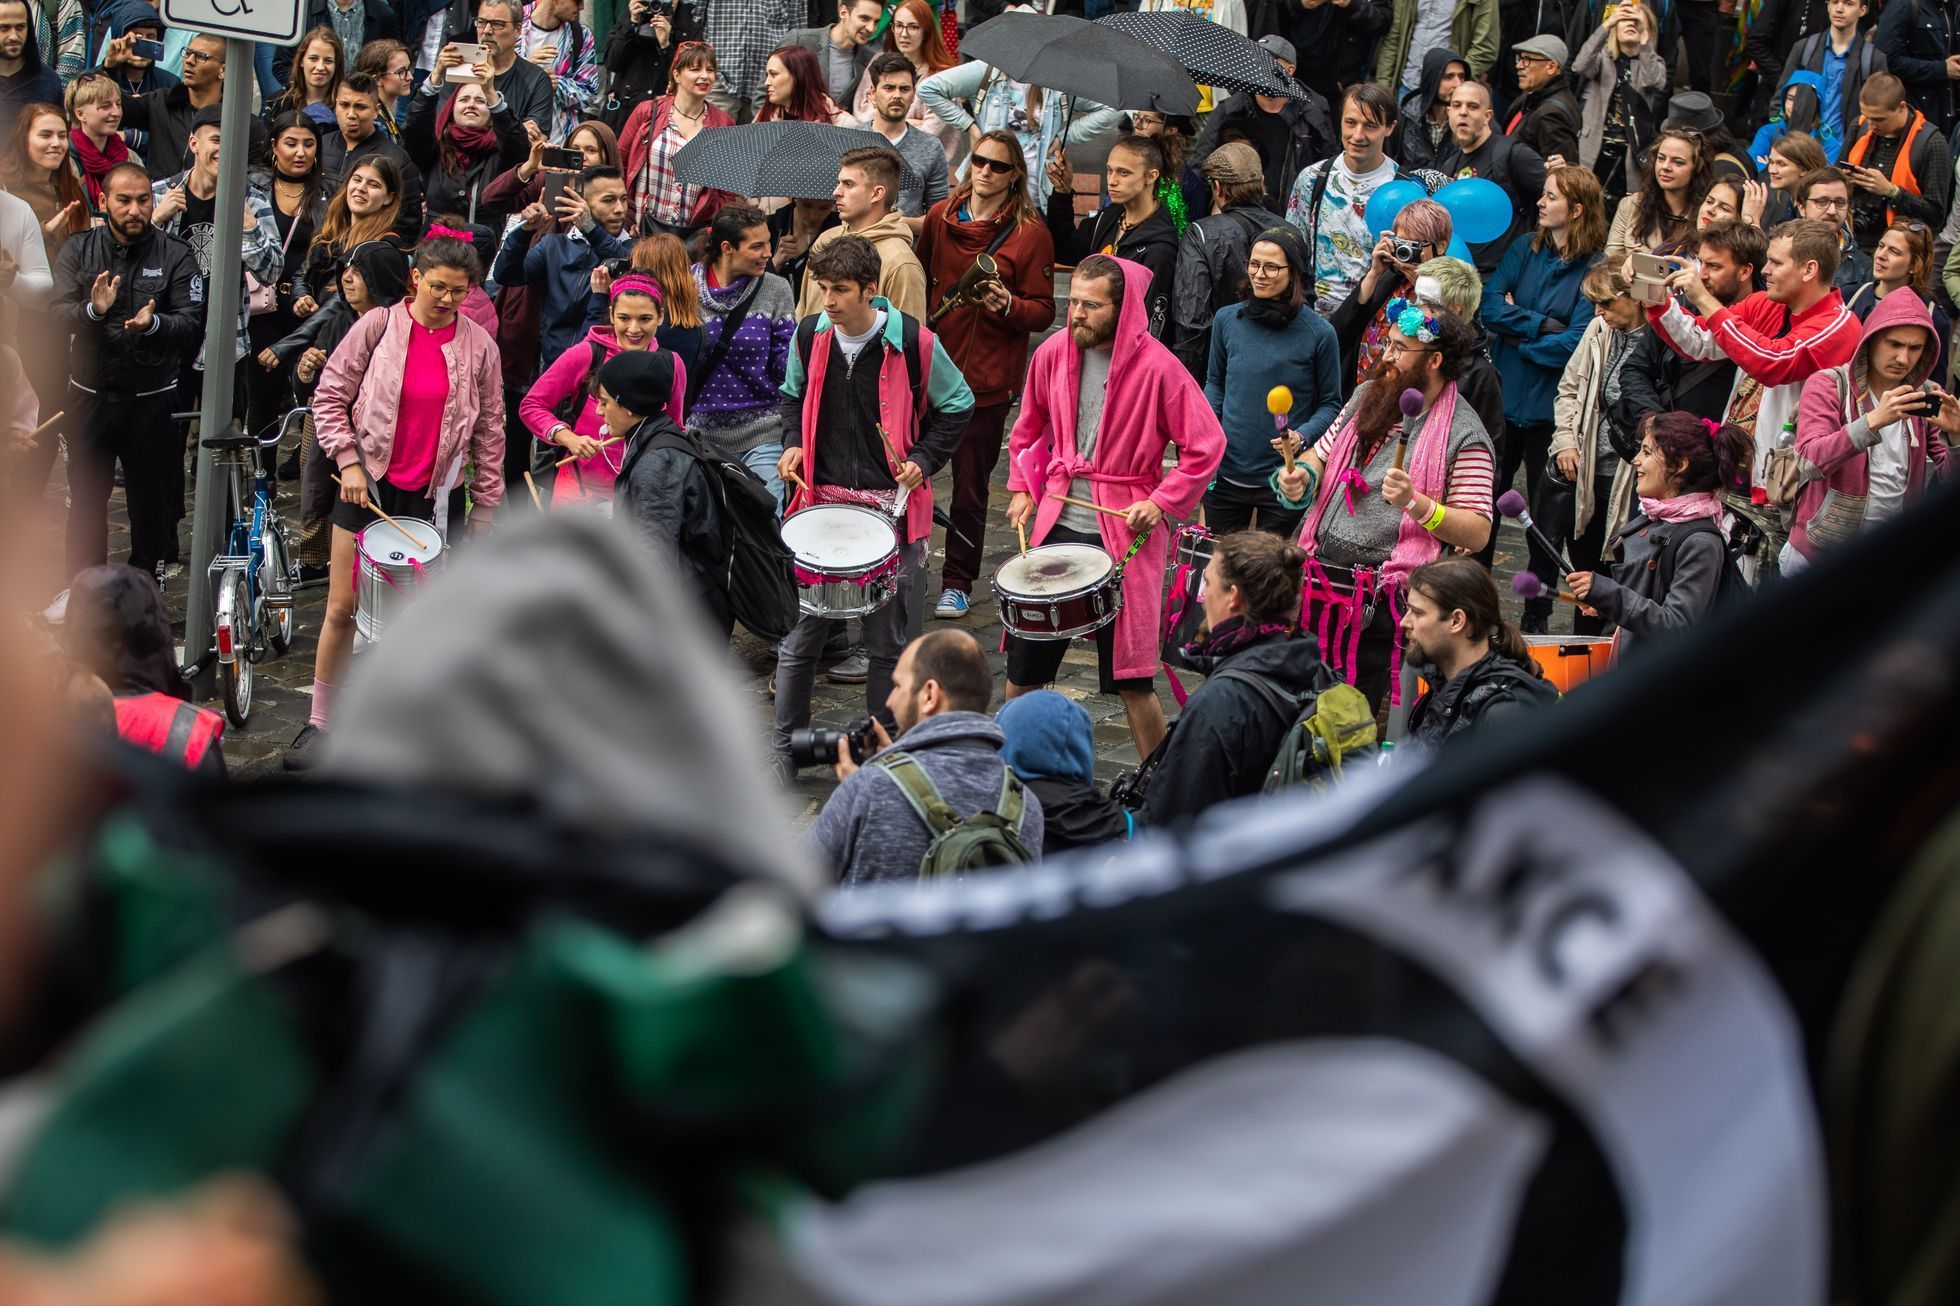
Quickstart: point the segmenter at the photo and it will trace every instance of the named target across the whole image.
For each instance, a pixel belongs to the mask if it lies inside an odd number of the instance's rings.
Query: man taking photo
[[[1039,798],[1015,779],[1001,756],[1004,734],[988,713],[993,682],[985,653],[968,632],[944,628],[920,636],[905,647],[895,668],[886,704],[899,732],[895,743],[881,722],[872,723],[878,752],[863,765],[841,744],[835,772],[841,782],[810,829],[806,844],[836,870],[841,886],[917,879],[933,834],[892,765],[898,754],[914,761],[940,799],[964,820],[981,811],[996,811],[1013,823],[1025,848],[1040,849],[1045,823]]]

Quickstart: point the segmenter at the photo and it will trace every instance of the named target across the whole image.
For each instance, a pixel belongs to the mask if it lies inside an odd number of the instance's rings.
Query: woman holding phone
[[[487,64],[479,80],[461,85],[451,96],[414,96],[404,137],[404,149],[425,177],[425,211],[432,214],[452,212],[464,215],[470,224],[481,223],[499,230],[512,210],[484,203],[484,193],[495,177],[527,160],[536,128],[516,115],[510,102],[496,91]]]

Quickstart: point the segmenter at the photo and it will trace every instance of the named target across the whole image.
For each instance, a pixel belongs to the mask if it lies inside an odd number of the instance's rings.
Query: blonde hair
[[[121,93],[110,76],[97,72],[84,72],[68,85],[64,99],[67,118],[71,125],[76,123],[78,109],[101,103],[119,102]]]
[[[1616,26],[1620,20],[1629,16],[1638,18],[1642,24],[1645,34],[1643,45],[1655,44],[1657,25],[1653,12],[1643,3],[1633,0],[1627,2],[1609,7],[1604,14],[1601,24],[1607,28],[1606,45],[1608,53],[1615,57],[1633,52],[1620,47]]]

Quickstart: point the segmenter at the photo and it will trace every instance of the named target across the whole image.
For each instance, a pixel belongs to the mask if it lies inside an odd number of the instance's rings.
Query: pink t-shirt
[[[457,328],[455,321],[440,329],[428,329],[410,318],[409,339],[394,444],[385,480],[402,491],[426,490],[434,477],[442,420],[449,396],[449,378],[444,349],[454,338]]]

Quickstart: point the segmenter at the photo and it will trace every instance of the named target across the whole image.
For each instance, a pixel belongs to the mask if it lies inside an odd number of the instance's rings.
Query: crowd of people
[[[1945,388],[1960,267],[1955,135],[1960,42],[1943,4],[1863,3],[1537,5],[1526,24],[1491,0],[1301,0],[1297,5],[1159,4],[1233,28],[1285,79],[1286,95],[1208,88],[1194,117],[1096,103],[957,53],[990,4],[630,0],[616,15],[569,0],[318,0],[299,43],[253,64],[260,110],[243,141],[222,141],[223,41],[166,27],[143,0],[0,0],[0,372],[16,380],[1,457],[11,500],[40,502],[66,453],[66,560],[79,592],[103,590],[113,487],[129,507],[129,566],[159,589],[181,577],[189,411],[199,406],[211,275],[239,277],[234,414],[257,432],[308,406],[300,447],[266,471],[292,482],[298,580],[328,587],[299,770],[327,735],[356,644],[355,540],[379,513],[430,521],[453,540],[517,511],[614,515],[680,566],[715,631],[732,631],[730,474],[753,479],[777,517],[844,504],[882,515],[895,537],[888,600],[848,621],[805,611],[778,640],[770,753],[780,779],[796,774],[816,675],[863,685],[878,757],[838,745],[839,789],[811,833],[845,883],[916,875],[942,833],[928,811],[992,814],[1001,846],[1038,855],[1181,819],[1268,784],[1287,732],[1339,683],[1423,745],[1556,698],[1528,643],[1558,624],[1630,656],[1902,509],[1946,469],[1960,404]],[[1087,712],[1051,690],[1070,644],[1009,625],[1001,712],[983,651],[961,622],[980,582],[991,487],[1002,457],[1018,551],[1070,544],[1107,558],[1117,609],[1092,630],[1100,692],[1119,701],[1149,782],[1123,806],[1096,790]],[[681,177],[675,159],[704,133],[775,121],[861,127],[829,198],[730,193]],[[1490,570],[1501,513],[1531,519],[1522,620],[1506,620]],[[1511,198],[1508,223],[1471,223],[1453,186],[1475,178]],[[244,210],[215,213],[221,149],[249,153]],[[1159,675],[1172,660],[1206,679],[1168,722]],[[217,223],[240,224],[242,266],[214,268]],[[1203,609],[1193,639],[1170,638],[1179,597]],[[1186,544],[1197,557],[1190,594],[1165,593]],[[935,522],[945,524],[943,568],[927,574]]]

